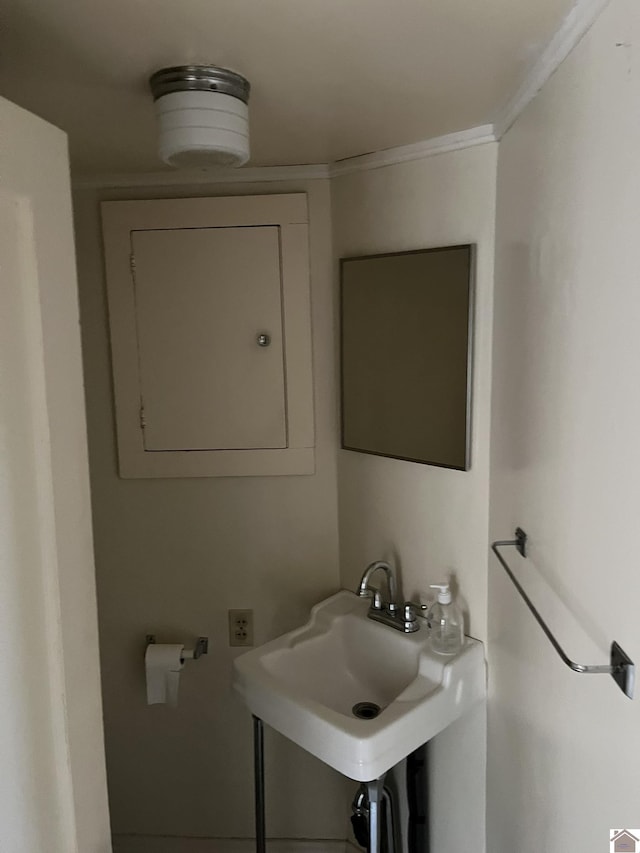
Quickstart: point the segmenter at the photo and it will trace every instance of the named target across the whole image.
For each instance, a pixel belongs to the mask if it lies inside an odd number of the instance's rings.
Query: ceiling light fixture
[[[154,73],[149,80],[159,126],[159,155],[164,162],[175,167],[209,168],[218,166],[239,167],[249,160],[248,104],[250,88],[249,82],[239,74],[224,68],[208,65],[186,65],[164,68]]]

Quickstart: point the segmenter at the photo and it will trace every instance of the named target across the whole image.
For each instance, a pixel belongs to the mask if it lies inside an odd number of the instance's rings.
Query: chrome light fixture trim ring
[[[197,91],[216,92],[234,97],[248,105],[250,90],[250,83],[241,75],[233,71],[221,67],[206,65],[186,65],[164,68],[154,73],[149,79],[149,83],[154,99],[157,100],[165,95],[176,92]]]

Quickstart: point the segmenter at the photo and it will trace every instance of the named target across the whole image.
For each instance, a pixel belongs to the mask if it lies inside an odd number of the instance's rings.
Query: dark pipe
[[[406,776],[407,800],[409,816],[408,821],[408,853],[430,853],[428,813],[427,743],[408,755],[406,762]]]

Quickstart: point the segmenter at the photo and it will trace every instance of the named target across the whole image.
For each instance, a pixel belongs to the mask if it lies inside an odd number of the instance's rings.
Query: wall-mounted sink
[[[379,777],[417,747],[431,739],[486,696],[485,668],[482,644],[468,638],[461,652],[450,659],[430,651],[426,628],[409,635],[366,618],[370,601],[344,590],[313,607],[308,624],[235,659],[234,685],[254,715],[346,776],[358,781],[370,781]],[[352,710],[359,703],[370,703],[380,709],[376,717],[361,719]]]

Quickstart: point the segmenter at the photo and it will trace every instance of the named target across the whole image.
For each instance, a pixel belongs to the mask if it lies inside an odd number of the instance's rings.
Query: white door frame
[[[65,133],[0,98],[0,850],[7,853],[106,853],[111,850],[105,771],[88,464],[67,144]]]

